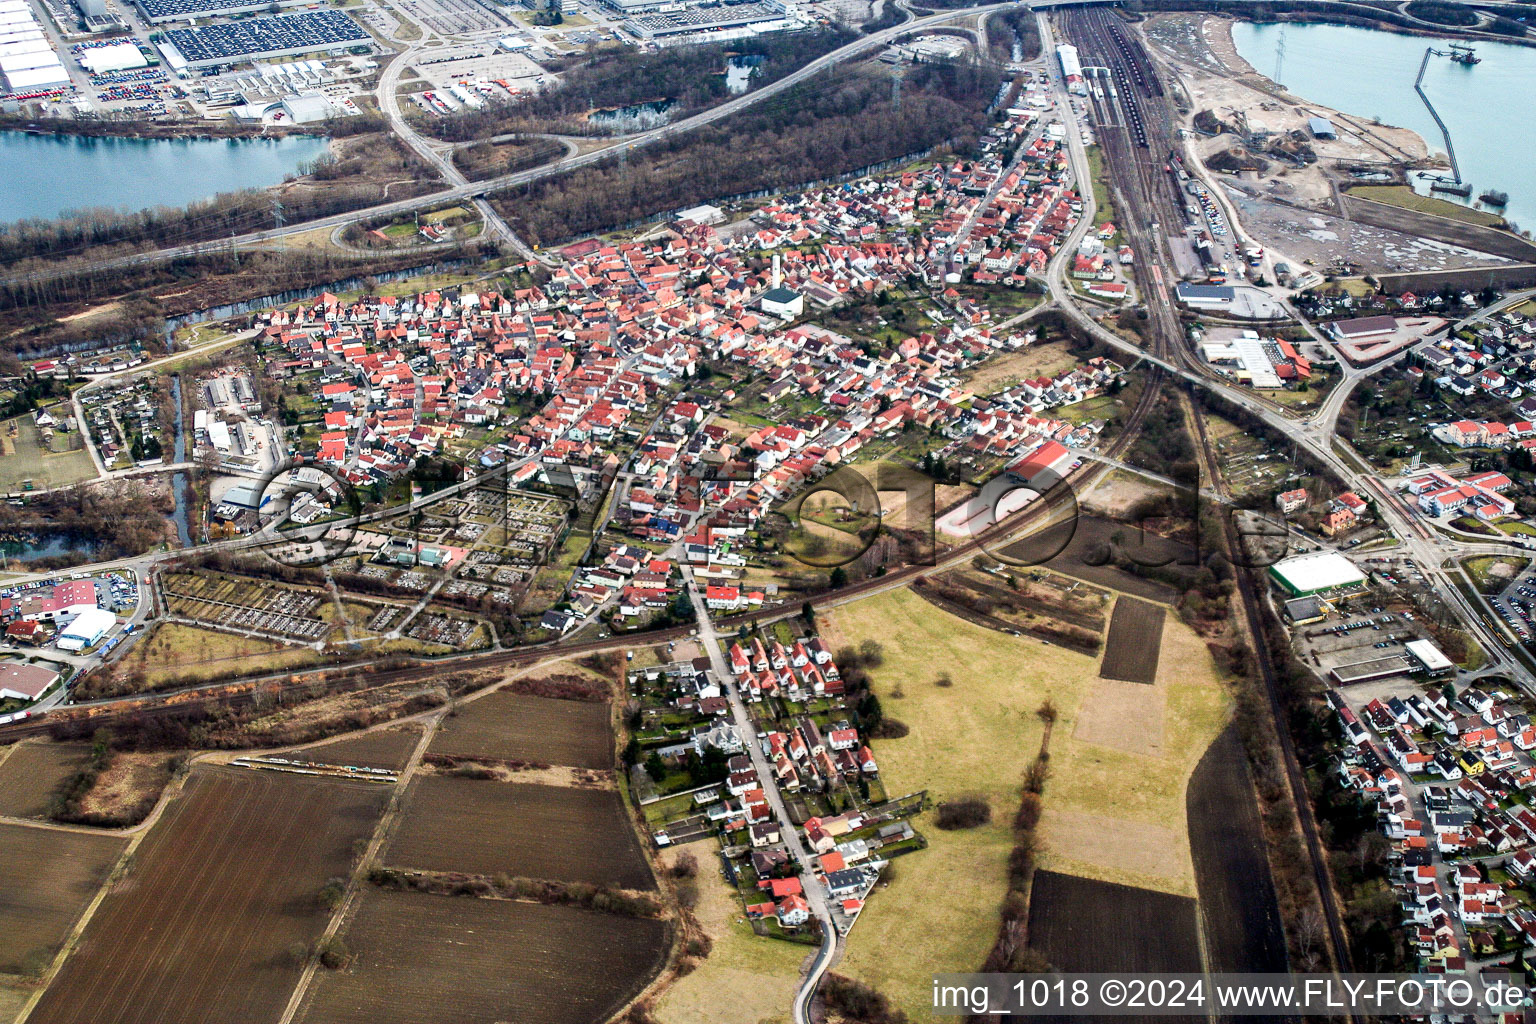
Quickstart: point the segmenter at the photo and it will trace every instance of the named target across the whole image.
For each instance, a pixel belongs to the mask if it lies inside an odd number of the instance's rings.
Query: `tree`
[[[327,969],[336,970],[346,966],[351,957],[350,952],[344,941],[337,937],[333,937],[324,941],[320,947],[320,961]]]
[[[841,566],[837,566],[832,569],[829,580],[829,585],[835,589],[840,588],[846,585],[848,578],[846,570]]]
[[[666,767],[658,752],[653,750],[643,763],[647,773],[653,781],[659,781],[666,773]]]

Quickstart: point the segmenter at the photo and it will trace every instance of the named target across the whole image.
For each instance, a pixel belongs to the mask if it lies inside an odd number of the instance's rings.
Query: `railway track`
[[[318,674],[367,672],[367,685],[348,689],[356,693],[408,681],[424,681],[447,672],[524,667],[544,659],[619,651],[691,636],[695,627],[679,626],[585,641],[558,640],[511,649],[370,671],[378,662],[358,662],[299,673],[284,672],[156,694],[81,703],[0,727],[0,744],[86,725],[98,728],[221,708],[235,709],[247,706],[261,694],[262,698],[311,689]],[[1074,494],[1071,489],[1055,489],[1010,517],[944,554],[934,565],[911,565],[810,598],[841,603],[905,584],[960,563],[978,553],[989,551],[1051,517]],[[1160,389],[1165,372],[1155,365],[1148,367],[1148,381],[1120,434],[1105,451],[1111,458],[1120,458],[1136,437]],[[798,609],[778,604],[720,621],[722,631],[794,614]],[[1104,463],[1085,462],[1079,483],[1106,471]]]
[[[1095,128],[1113,181],[1125,185],[1118,191],[1120,222],[1139,254],[1135,266],[1138,289],[1154,328],[1148,348],[1178,367],[1201,371],[1184,342],[1184,332],[1156,266],[1174,264],[1163,256],[1163,227],[1184,224],[1184,201],[1170,164],[1181,151],[1159,77],[1141,41],[1114,15],[1099,8],[1062,11],[1062,26],[1078,47],[1082,65],[1108,67],[1125,116],[1117,123],[1100,119]],[[1250,570],[1237,569],[1238,590],[1281,751],[1335,961],[1340,971],[1349,971],[1352,960],[1323,845],[1292,738],[1275,670],[1265,652],[1259,589]],[[1212,486],[1220,488],[1219,458],[1207,432],[1204,413],[1197,400],[1190,403],[1199,457]],[[1228,552],[1237,553],[1239,540],[1231,515],[1219,515]],[[1103,107],[1093,106],[1094,114],[1103,115]]]
[[[1274,722],[1299,823],[1307,845],[1312,872],[1322,906],[1337,969],[1343,974],[1353,970],[1347,934],[1343,925],[1325,849],[1322,843],[1301,766],[1287,722],[1288,715],[1281,699],[1279,681],[1267,651],[1260,625],[1263,611],[1252,571],[1239,569],[1235,573],[1238,589],[1251,636],[1251,648],[1262,676],[1268,705]],[[1192,417],[1196,427],[1198,445],[1213,487],[1223,487],[1214,445],[1208,436],[1204,412],[1197,401],[1191,401]],[[1219,515],[1226,549],[1235,555],[1242,550],[1233,515]]]

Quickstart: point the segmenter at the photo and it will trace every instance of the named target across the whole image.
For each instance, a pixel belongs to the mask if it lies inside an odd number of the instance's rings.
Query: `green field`
[[[9,491],[23,490],[26,481],[31,481],[31,487],[38,490],[66,486],[95,478],[96,470],[89,454],[82,446],[71,450],[58,450],[69,444],[84,444],[78,432],[54,433],[53,449],[45,448],[38,428],[31,415],[24,415],[0,424],[0,444],[5,452],[0,455],[0,490]],[[17,427],[16,437],[9,436],[12,425]]]
[[[1363,186],[1350,189],[1348,194],[1359,198],[1433,215],[1484,226],[1501,227],[1506,223],[1500,216],[1466,207],[1456,203],[1430,196],[1419,195],[1406,185],[1384,185],[1380,186]]]
[[[870,671],[885,714],[908,725],[910,735],[873,744],[885,789],[894,798],[926,789],[934,802],[965,793],[983,794],[994,809],[991,824],[965,831],[938,831],[928,811],[914,822],[931,846],[893,861],[893,882],[876,890],[852,931],[841,970],[883,991],[916,1022],[930,1020],[930,979],[935,971],[977,971],[995,940],[1024,768],[1039,749],[1043,727],[1035,712],[1048,697],[1058,711],[1050,745],[1052,773],[1044,793],[1042,868],[1193,896],[1193,870],[1185,826],[1184,789],[1194,765],[1228,718],[1229,702],[1208,653],[1194,633],[1170,616],[1164,629],[1157,682],[1151,685],[1100,680],[1099,659],[972,624],[940,610],[906,589],[832,609],[823,615],[822,636],[833,649],[874,639],[883,646],[883,663]],[[952,686],[936,686],[941,671],[952,678]]]

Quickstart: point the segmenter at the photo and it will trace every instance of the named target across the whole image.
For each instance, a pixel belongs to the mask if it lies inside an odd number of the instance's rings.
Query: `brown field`
[[[1202,969],[1194,899],[1041,870],[1035,873],[1030,897],[1029,942],[1055,969],[1066,972],[1166,972],[1199,973]],[[1197,1018],[1168,1016],[1155,1018],[1160,1022],[1193,1020]],[[1116,1020],[1134,1020],[1142,1018],[1123,1017]]]
[[[588,1024],[603,1021],[647,983],[662,966],[668,947],[666,922],[601,914],[569,907],[369,889],[344,938],[357,961],[342,973],[321,972],[299,1020],[311,1024],[418,1024],[425,1021],[484,1024],[508,1021],[547,1024]]]
[[[429,748],[430,753],[469,758],[510,759],[586,768],[609,769],[614,766],[614,742],[608,704],[495,692],[464,705],[456,714],[444,719]]]
[[[294,753],[293,757],[318,763],[349,765],[398,771],[404,768],[421,735],[421,726],[409,724],[397,727],[377,730],[308,747]]]
[[[1132,572],[1131,554],[1144,562],[1163,564],[1162,572],[1192,577],[1196,566],[1191,564],[1196,552],[1188,546],[1119,522],[1081,513],[1070,524],[1054,525],[1003,549],[1003,554],[1025,565],[1042,564],[1049,569],[1119,591],[1152,600],[1172,603],[1181,592],[1170,585]],[[1114,540],[1117,534],[1123,539],[1119,544]]]
[[[46,969],[81,912],[104,881],[128,841],[124,838],[0,823],[0,891],[6,895],[0,903],[0,973],[36,976]]]
[[[315,897],[327,879],[350,871],[355,841],[369,834],[388,797],[387,789],[362,783],[296,778],[238,769],[198,769],[138,850],[134,867],[100,906],[77,947],[28,1019],[36,1024],[203,1022],[270,1021],[278,1018],[302,970],[289,954],[290,946],[315,942],[328,919]]]
[[[1229,725],[1205,753],[1191,778],[1186,796],[1192,857],[1211,971],[1229,972],[1284,972],[1287,968],[1287,951],[1256,798],[1250,779],[1246,755],[1236,725]]]
[[[1116,601],[1111,618],[1100,675],[1108,679],[1149,684],[1155,682],[1166,609],[1162,606],[1121,595]]]
[[[654,889],[656,885],[616,792],[477,780],[442,776],[422,776],[411,783],[405,811],[383,860],[393,866],[489,875],[504,873],[515,876],[582,882],[626,889]]]
[[[162,751],[150,752],[122,752],[113,753],[109,766],[99,774],[96,783],[81,800],[79,809],[82,814],[100,815],[94,823],[110,825],[136,823],[148,816],[173,776],[176,757]]]
[[[41,818],[47,815],[52,797],[62,782],[81,768],[89,758],[89,744],[28,741],[18,745],[0,766],[0,815],[15,817]]]

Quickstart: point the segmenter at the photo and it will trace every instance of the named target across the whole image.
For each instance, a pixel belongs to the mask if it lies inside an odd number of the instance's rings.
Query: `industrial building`
[[[804,298],[800,293],[786,287],[777,286],[764,293],[760,301],[760,306],[764,312],[782,319],[793,319],[803,314]]]
[[[27,0],[0,0],[0,76],[7,91],[13,95],[26,95],[61,89],[70,86],[70,76],[59,57],[47,40],[42,28]]]
[[[1333,140],[1337,138],[1336,130],[1329,119],[1318,116],[1311,116],[1308,121],[1308,127],[1314,137],[1323,140]]]
[[[0,699],[35,701],[59,680],[59,671],[40,665],[34,665],[15,662],[0,663]]]
[[[1176,294],[1178,301],[1193,308],[1222,309],[1230,307],[1235,297],[1235,290],[1232,286],[1191,284],[1182,282],[1176,285]]]
[[[1455,666],[1436,646],[1431,640],[1421,639],[1407,642],[1405,648],[1410,656],[1416,660],[1427,673],[1435,674],[1452,670]]]
[[[1290,383],[1308,379],[1312,374],[1310,361],[1301,355],[1291,343],[1282,339],[1265,339],[1256,331],[1239,328],[1212,328],[1205,335],[1199,346],[1202,356],[1208,364],[1225,368],[1239,381],[1256,388],[1280,388]]]
[[[715,41],[787,29],[792,23],[781,5],[763,0],[705,8],[672,9],[678,4],[667,4],[665,11],[655,2],[631,4],[631,0],[605,0],[629,14],[622,24],[626,32],[640,40],[661,43],[677,43],[693,41],[693,37],[707,34],[710,41]]]
[[[93,608],[82,613],[69,623],[60,634],[57,645],[62,650],[76,651],[95,645],[116,625],[116,618],[113,613],[99,608]]]
[[[1064,43],[1057,46],[1056,52],[1061,70],[1069,92],[1079,95],[1086,95],[1086,86],[1084,82],[1083,71],[1076,46]]]
[[[1269,568],[1270,575],[1279,587],[1292,597],[1298,597],[1363,589],[1367,577],[1347,557],[1331,551],[1317,551],[1281,560]]]
[[[1389,655],[1389,656],[1352,664],[1333,667],[1328,671],[1335,683],[1341,686],[1414,673],[1418,667],[1417,662],[1404,655]]]
[[[79,64],[92,74],[104,74],[147,67],[149,62],[142,50],[134,42],[124,41],[84,50],[78,57]]]

